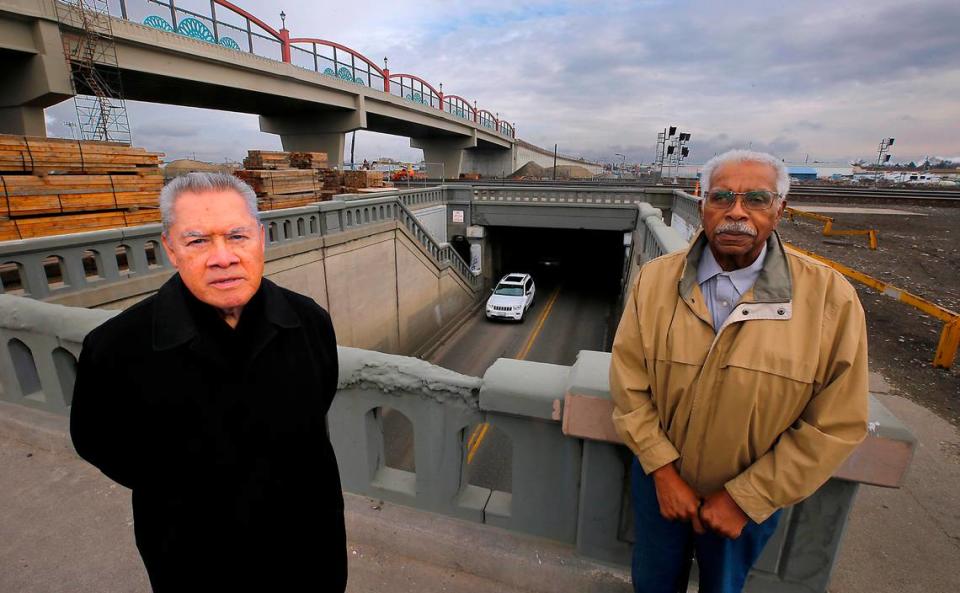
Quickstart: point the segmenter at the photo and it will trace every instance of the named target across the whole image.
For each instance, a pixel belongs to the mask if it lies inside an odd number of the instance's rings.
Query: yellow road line
[[[559,285],[551,296],[538,321],[537,325],[525,344],[523,348],[516,358],[523,361],[532,347],[553,307],[560,293],[561,287]],[[485,422],[475,427],[468,440],[467,448],[468,450],[467,463],[470,464],[483,441],[491,425]]]
[[[553,306],[559,295],[563,285],[557,287],[552,295],[542,313],[534,330],[531,334],[522,350],[517,354],[516,359],[520,360],[524,360],[529,353],[545,322],[551,311]]]
[[[475,426],[468,440],[467,447],[468,450],[471,449],[477,436],[481,430],[485,423],[482,423]]]
[[[469,449],[467,459],[467,463],[470,464],[472,460],[490,427],[490,423],[484,423],[479,425],[480,431],[476,439],[473,444]]]

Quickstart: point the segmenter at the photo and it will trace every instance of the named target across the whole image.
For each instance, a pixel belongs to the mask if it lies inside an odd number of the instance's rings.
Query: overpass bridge
[[[604,575],[608,565],[627,566],[633,537],[627,492],[629,452],[611,434],[607,352],[626,289],[646,260],[686,247],[686,236],[696,225],[696,198],[672,189],[455,185],[362,196],[338,196],[331,202],[262,214],[269,233],[266,274],[279,283],[309,295],[331,311],[341,345],[340,390],[328,418],[346,492],[403,505],[479,526],[492,526],[566,546]],[[61,419],[68,413],[77,357],[86,332],[125,307],[155,290],[172,272],[158,245],[159,225],[0,244],[0,263],[14,263],[19,277],[4,276],[0,307],[0,420],[12,409]],[[840,546],[846,517],[859,484],[898,487],[909,462],[914,438],[874,399],[869,413],[876,429],[837,474],[814,496],[789,510],[754,571],[748,591],[825,591]],[[502,272],[533,269],[540,293],[531,324],[487,323],[475,308]],[[551,590],[586,590],[592,577],[579,574]],[[545,259],[560,261],[560,267],[536,268]],[[544,590],[528,578],[529,590]]]
[[[331,161],[342,167],[346,132],[366,130],[408,137],[413,148],[422,148],[431,178],[457,178],[461,172],[477,172],[486,175],[507,175],[531,158],[543,160],[545,156],[518,145],[514,125],[501,116],[414,74],[391,72],[385,58],[383,67],[351,48],[324,39],[292,36],[285,26],[278,30],[226,0],[189,4],[193,11],[174,0],[111,0],[111,28],[125,99],[258,114],[262,131],[279,135],[284,150],[327,151]],[[0,132],[45,136],[43,109],[79,93],[91,92],[65,61],[64,44],[76,44],[82,27],[83,13],[55,0],[0,0],[0,56],[6,66],[0,76]],[[558,164],[581,164],[598,171],[597,165],[564,158]],[[96,56],[98,69],[110,69],[102,55]]]

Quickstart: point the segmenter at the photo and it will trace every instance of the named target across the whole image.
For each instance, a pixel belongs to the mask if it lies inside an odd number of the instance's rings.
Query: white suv
[[[512,273],[503,277],[493,291],[486,304],[486,315],[487,319],[501,318],[522,321],[525,313],[534,303],[535,287],[532,277],[528,274]]]

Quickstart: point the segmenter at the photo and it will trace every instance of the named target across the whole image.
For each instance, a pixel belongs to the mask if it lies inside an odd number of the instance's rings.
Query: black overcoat
[[[71,410],[71,434],[77,452],[115,481],[132,490],[135,539],[155,591],[250,590],[344,591],[347,571],[342,497],[337,464],[326,427],[326,415],[337,387],[338,362],[334,330],[328,313],[312,300],[263,279],[260,289],[243,310],[237,328],[231,329],[212,308],[195,298],[176,274],[156,293],[88,333],[81,353]]]

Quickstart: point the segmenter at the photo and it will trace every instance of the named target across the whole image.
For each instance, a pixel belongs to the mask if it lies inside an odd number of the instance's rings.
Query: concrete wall
[[[552,167],[554,163],[552,151],[540,148],[526,143],[518,142],[515,148],[514,160],[516,165],[513,170],[515,170],[530,161],[532,161],[545,168]],[[603,173],[603,168],[599,164],[582,161],[558,154],[557,165],[577,165],[585,168],[595,175]]]
[[[447,209],[446,205],[442,204],[418,209],[414,208],[411,209],[414,214],[436,241],[443,243],[448,242],[447,229]]]

